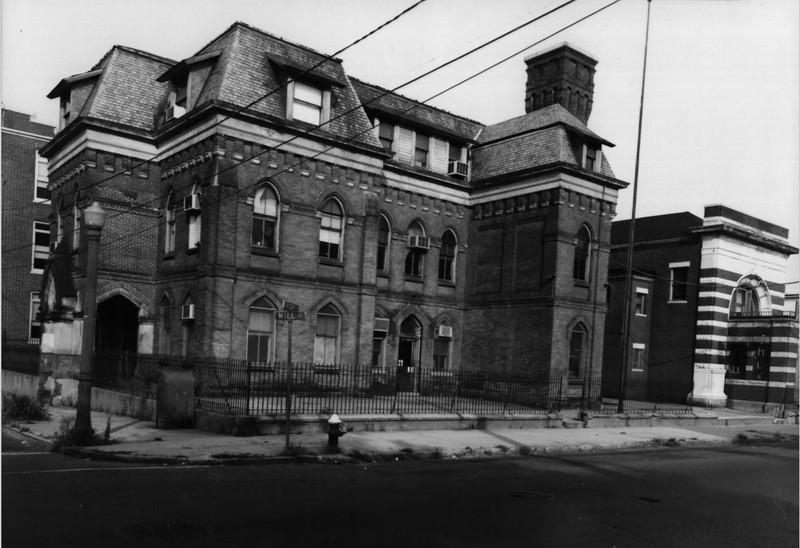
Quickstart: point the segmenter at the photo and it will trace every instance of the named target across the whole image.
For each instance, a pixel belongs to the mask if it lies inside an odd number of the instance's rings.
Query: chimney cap
[[[545,49],[531,54],[525,57],[524,61],[529,64],[532,60],[550,55],[562,49],[567,49],[585,58],[584,60],[596,66],[597,60],[594,59],[591,54],[575,46],[569,42],[564,41]]]

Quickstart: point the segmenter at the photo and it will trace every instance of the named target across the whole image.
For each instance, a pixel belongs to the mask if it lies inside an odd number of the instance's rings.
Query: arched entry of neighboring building
[[[400,338],[398,348],[398,358],[397,379],[399,391],[414,391],[416,386],[415,380],[420,373],[419,369],[421,357],[421,343],[422,327],[420,323],[413,315],[402,322],[400,329]]]
[[[104,357],[97,360],[94,375],[98,380],[113,382],[121,377],[130,378],[135,370],[135,360],[138,343],[139,307],[123,296],[116,295],[98,304],[95,330],[95,353]]]

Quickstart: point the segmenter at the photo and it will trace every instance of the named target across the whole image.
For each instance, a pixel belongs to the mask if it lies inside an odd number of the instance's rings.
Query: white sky
[[[789,228],[792,245],[800,244],[800,4],[794,0],[652,0],[637,217],[688,210],[702,218],[704,205],[720,203]],[[191,56],[237,20],[325,53],[335,52],[413,4],[413,0],[70,0],[2,0],[2,107],[32,114],[40,122],[57,125],[58,104],[45,98],[61,78],[87,71],[116,43],[177,60]],[[566,40],[598,59],[593,110],[588,126],[617,146],[606,153],[618,178],[633,183],[647,0],[622,0],[615,5],[433,101],[433,105],[489,125],[524,113],[525,56]],[[428,0],[396,22],[341,55],[347,74],[390,89],[560,4],[565,0]],[[399,92],[421,101],[612,1],[608,0],[577,0],[574,4]],[[622,192],[618,220],[631,217],[632,189]],[[793,257],[787,281],[798,280],[798,257]]]

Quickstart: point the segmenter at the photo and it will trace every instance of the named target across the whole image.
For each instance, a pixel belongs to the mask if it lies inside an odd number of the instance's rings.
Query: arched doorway
[[[135,360],[138,346],[138,325],[139,307],[123,296],[116,295],[98,304],[95,331],[95,352],[97,356],[94,374],[101,383],[106,382],[112,383],[121,378],[129,378],[133,376],[136,364]]]
[[[415,391],[416,387],[416,380],[420,374],[419,370],[421,354],[421,341],[422,327],[420,323],[413,315],[402,322],[400,330],[400,338],[398,348],[398,358],[397,379],[399,391]]]

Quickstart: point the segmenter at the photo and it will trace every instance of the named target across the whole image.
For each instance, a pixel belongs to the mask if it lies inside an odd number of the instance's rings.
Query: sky
[[[792,245],[800,247],[800,2],[793,0],[652,0],[639,163],[637,217],[687,211],[702,217],[704,206],[719,203],[788,228]],[[62,78],[90,70],[114,44],[124,45],[179,61],[192,55],[237,21],[331,55],[413,5],[417,0],[76,0],[2,0],[2,107],[34,115],[37,121],[57,126],[58,102],[45,97]],[[561,29],[614,0],[576,0],[567,6],[397,92],[422,101],[509,56],[513,58],[428,103],[488,125],[524,114],[525,57],[566,41],[598,60],[590,128],[616,146],[605,151],[617,177],[632,184],[620,195],[617,220],[631,218],[648,1],[623,0],[559,33]],[[390,90],[566,2],[561,0],[426,0],[402,17],[339,55],[348,74]],[[800,280],[800,261],[796,255],[791,261],[785,282]]]

